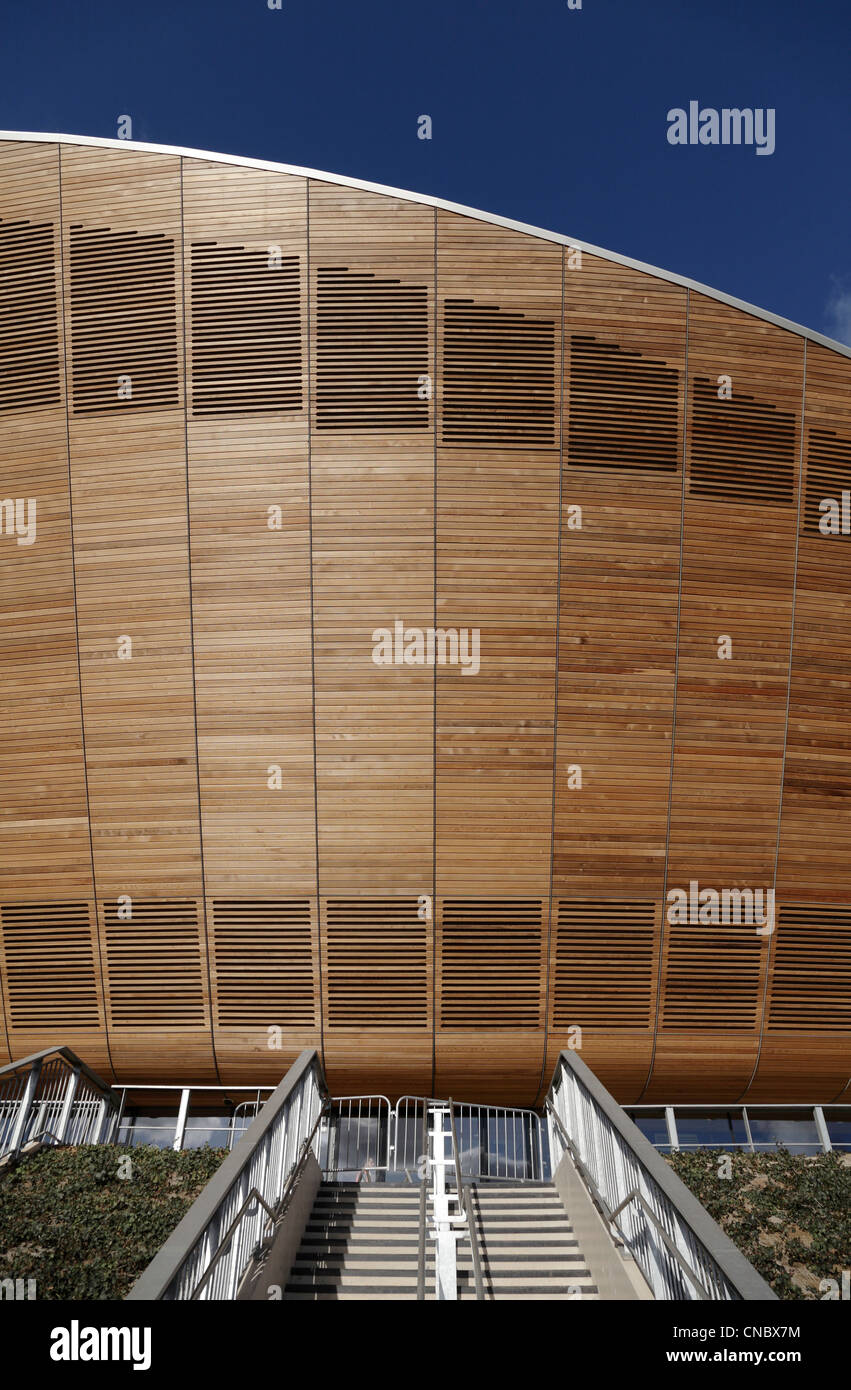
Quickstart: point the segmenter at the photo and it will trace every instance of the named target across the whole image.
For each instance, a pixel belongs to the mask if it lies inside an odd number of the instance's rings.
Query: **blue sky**
[[[845,0],[800,4],[790,0],[584,0],[577,11],[564,0],[360,0],[281,0],[281,10],[270,10],[267,0],[148,0],[144,3],[5,0],[0,61],[0,127],[115,137],[120,115],[132,115],[134,138],[292,163],[435,195],[566,234],[693,278],[851,343],[851,196],[849,174],[851,5]],[[695,99],[704,107],[775,108],[776,151],[760,157],[752,147],[671,146],[667,140],[667,111]],[[417,139],[417,117],[431,115],[433,139]]]

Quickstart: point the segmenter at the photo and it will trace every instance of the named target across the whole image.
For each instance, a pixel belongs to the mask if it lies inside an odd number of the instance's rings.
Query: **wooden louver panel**
[[[768,1031],[821,1032],[851,1031],[851,907],[784,905],[780,911],[770,991]]]
[[[111,901],[103,904],[111,1026],[120,1029],[163,1029],[196,1028],[205,1025],[204,992],[197,903],[190,900],[134,900],[132,904],[132,921],[118,920],[118,903]]]
[[[427,430],[429,426],[429,402],[425,380],[429,375],[428,291],[426,285],[412,285],[344,267],[319,267],[317,274],[316,333],[316,429],[321,430],[361,430],[384,431]]]
[[[192,412],[196,416],[300,410],[302,405],[299,257],[277,256],[273,251],[195,241],[191,248]]]
[[[0,220],[0,410],[19,410],[59,403],[61,399],[53,224]]]
[[[561,1028],[642,1029],[650,1027],[653,990],[654,934],[655,908],[653,902],[631,901],[561,901],[558,905],[555,963],[552,979],[554,1028]]]
[[[70,281],[73,413],[92,414],[115,409],[166,407],[179,404],[175,240],[161,233],[114,232],[103,228],[89,229],[75,223],[70,233]],[[129,377],[131,396],[119,396],[120,378]]]
[[[214,947],[217,999],[217,1021],[220,1027],[313,1027],[315,1022],[314,980],[310,900],[289,901],[214,900],[213,905]]]
[[[428,1021],[427,925],[418,919],[416,899],[360,900],[329,900],[325,907],[325,934],[327,973],[327,999],[326,1024],[331,1028],[355,1028],[369,1030],[427,1028]]]
[[[462,298],[444,300],[443,321],[442,443],[449,446],[509,448],[529,447],[544,448],[556,446],[556,322]]]
[[[60,1032],[64,1028],[98,1027],[101,1021],[96,983],[91,910],[87,902],[52,902],[0,906],[0,922],[10,1026],[14,1029],[24,1030],[42,1028]]]
[[[662,361],[589,335],[572,335],[570,342],[568,465],[575,467],[611,467],[678,472],[680,463],[679,434],[679,372]]]
[[[828,498],[834,499],[842,509],[842,493],[851,491],[851,439],[844,438],[827,429],[810,429],[808,436],[803,524],[802,529],[806,534],[821,535],[819,524],[823,516],[819,503]],[[848,535],[840,530],[837,534],[847,539]]]
[[[693,380],[690,417],[691,453],[689,494],[715,498],[726,502],[775,506],[793,506],[795,498],[796,448],[797,430],[795,413],[781,409],[769,402],[736,390],[734,381],[732,399],[718,399],[718,382],[699,376]]]
[[[440,987],[440,1024],[443,1029],[534,1029],[541,1026],[543,993],[542,964],[543,951],[542,904],[540,900],[509,901],[445,900],[442,907]]]
[[[661,1030],[752,1031],[756,1028],[761,998],[761,967],[766,938],[758,936],[754,924],[717,925],[674,925],[666,928],[666,962],[661,1020]]]

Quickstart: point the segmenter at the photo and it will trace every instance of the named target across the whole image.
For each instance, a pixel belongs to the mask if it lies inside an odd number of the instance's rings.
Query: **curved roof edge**
[[[684,276],[555,232],[439,198],[327,172],[286,164],[183,147],[109,138],[56,133],[0,131],[0,140],[28,142],[63,143],[182,156],[244,167],[296,175],[394,197],[456,213],[555,243],[571,247],[701,293],[851,358],[851,347],[792,321]]]

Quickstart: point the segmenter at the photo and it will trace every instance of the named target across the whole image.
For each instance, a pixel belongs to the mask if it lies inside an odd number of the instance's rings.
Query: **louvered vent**
[[[811,428],[808,439],[806,485],[804,507],[803,530],[807,534],[821,535],[819,524],[824,514],[819,505],[824,499],[832,499],[837,503],[840,514],[840,529],[836,534],[848,536],[841,528],[843,492],[851,492],[851,440],[844,438],[829,430]]]
[[[446,299],[443,310],[443,444],[468,447],[518,448],[523,447],[548,448],[556,446],[556,326],[554,320],[538,318],[465,299]]]
[[[96,1028],[100,1025],[100,1012],[97,994],[91,910],[86,902],[58,902],[42,904],[2,905],[0,914],[10,1026],[14,1029],[50,1029],[53,1035],[63,1029]]]
[[[428,975],[427,924],[418,919],[416,900],[328,900],[325,910],[325,931],[327,966],[327,1025],[332,1028],[356,1028],[369,1030],[426,1028],[428,1024]]]
[[[535,1029],[542,1026],[543,984],[542,901],[472,901],[446,900],[442,910],[440,989],[440,1025],[445,1029]]]
[[[851,1032],[851,907],[785,905],[781,908],[775,943],[768,1023],[768,1031],[821,1032]]]
[[[179,403],[175,249],[174,239],[162,234],[122,233],[71,226],[70,275],[73,410],[78,414],[92,414],[111,410],[173,406]],[[126,397],[127,385],[119,378],[129,378],[131,395]]]
[[[419,399],[426,389],[422,379],[429,376],[428,288],[341,267],[319,267],[318,272],[316,318],[316,427],[321,430],[356,430],[389,431],[425,430],[429,428],[429,399]]]
[[[290,1028],[315,1026],[314,979],[310,901],[235,901],[215,900],[213,904],[214,941],[217,994],[217,1020],[220,1027],[265,1029],[271,1025]]]
[[[792,506],[795,499],[796,450],[796,415],[767,402],[735,390],[731,400],[718,399],[718,383],[699,376],[692,383],[691,436],[689,490],[692,495],[702,495],[733,503]]]
[[[294,256],[271,258],[269,251],[200,241],[191,246],[192,410],[196,416],[300,410],[302,405],[299,258]]]
[[[53,224],[0,220],[0,410],[20,410],[59,403],[61,399]]]
[[[678,429],[679,373],[664,362],[585,334],[571,336],[568,453],[569,466],[608,467],[678,472],[680,460]]]
[[[751,1031],[756,1028],[761,994],[761,964],[767,938],[758,936],[753,924],[708,925],[684,924],[666,926],[666,976],[661,1021],[662,1030],[707,1031]]]
[[[110,1003],[111,1025],[116,1028],[169,1030],[202,1027],[205,1023],[203,976],[197,905],[194,901],[142,900],[133,899],[131,921],[118,920],[118,905],[113,901],[103,904]]]
[[[617,901],[599,902],[562,900],[558,905],[555,965],[553,984],[553,1027],[564,1029],[574,1026],[605,1029],[645,1029],[650,1026],[654,975],[653,965],[655,908],[652,902]]]

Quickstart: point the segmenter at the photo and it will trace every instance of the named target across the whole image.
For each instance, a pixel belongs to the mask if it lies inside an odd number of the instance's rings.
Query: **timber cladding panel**
[[[568,898],[598,893],[602,901],[630,894],[658,899],[664,883],[677,646],[677,616],[680,569],[684,412],[686,381],[686,292],[681,288],[586,255],[577,267],[568,253],[565,270],[564,434],[559,645],[558,752],[553,857],[554,893]],[[584,347],[592,338],[612,349],[604,362],[590,358]],[[596,441],[593,456],[587,439],[593,430]],[[623,420],[632,421],[632,433],[624,435]]]
[[[493,327],[488,338],[490,356],[475,357],[468,369],[468,420],[480,422],[489,412],[491,444],[486,450],[469,441],[450,445],[447,436],[447,352],[452,350],[453,325],[446,319],[445,304],[459,296],[557,326],[561,311],[562,255],[557,247],[440,210],[437,219],[437,277],[441,310],[437,397],[439,413],[436,522],[437,626],[480,635],[480,673],[468,675],[460,664],[436,666],[436,887],[441,896],[542,897],[549,893],[555,693],[559,511],[558,352],[552,364],[547,397],[553,425],[546,449],[539,439],[520,450],[495,395],[480,396],[480,372],[501,353],[500,333]],[[522,409],[538,409],[539,376],[525,385]],[[511,410],[522,410],[516,396]]]
[[[116,1080],[275,1083],[302,1047],[321,1047],[331,1088],[531,1104],[562,1047],[581,1041],[582,1054],[622,1101],[833,1100],[851,1076],[848,958],[851,905],[851,425],[847,356],[660,275],[469,215],[316,177],[122,145],[0,141],[0,571],[5,611],[0,636],[0,1058],[64,1042]],[[667,920],[667,893],[699,888],[776,891],[775,927]],[[27,498],[37,499],[37,531],[26,537]]]
[[[310,591],[310,537],[306,369],[307,301],[307,181],[217,166],[209,162],[183,161],[184,271],[188,287],[187,350],[191,406],[187,428],[196,715],[206,891],[208,896],[282,899],[316,893]],[[251,259],[236,277],[224,270],[213,289],[207,262],[199,280],[198,248],[213,245]]]
[[[434,622],[434,445],[431,401],[420,402],[421,376],[433,375],[434,215],[431,209],[310,180],[310,309],[313,421],[311,444],[314,673],[319,886],[322,895],[408,898],[433,892],[433,786],[434,672],[425,665],[377,665],[373,658],[378,630],[428,629]],[[344,266],[361,288],[347,291],[350,375],[335,365],[332,388],[329,379],[325,290],[325,271]],[[332,389],[337,409],[356,415],[355,429],[326,428]],[[413,334],[417,351],[395,360],[393,344]],[[384,416],[373,409],[383,382],[392,407]],[[376,282],[393,283],[394,293],[375,307]],[[361,304],[361,336],[350,336],[355,302]],[[410,412],[416,412],[417,428],[408,428]]]

